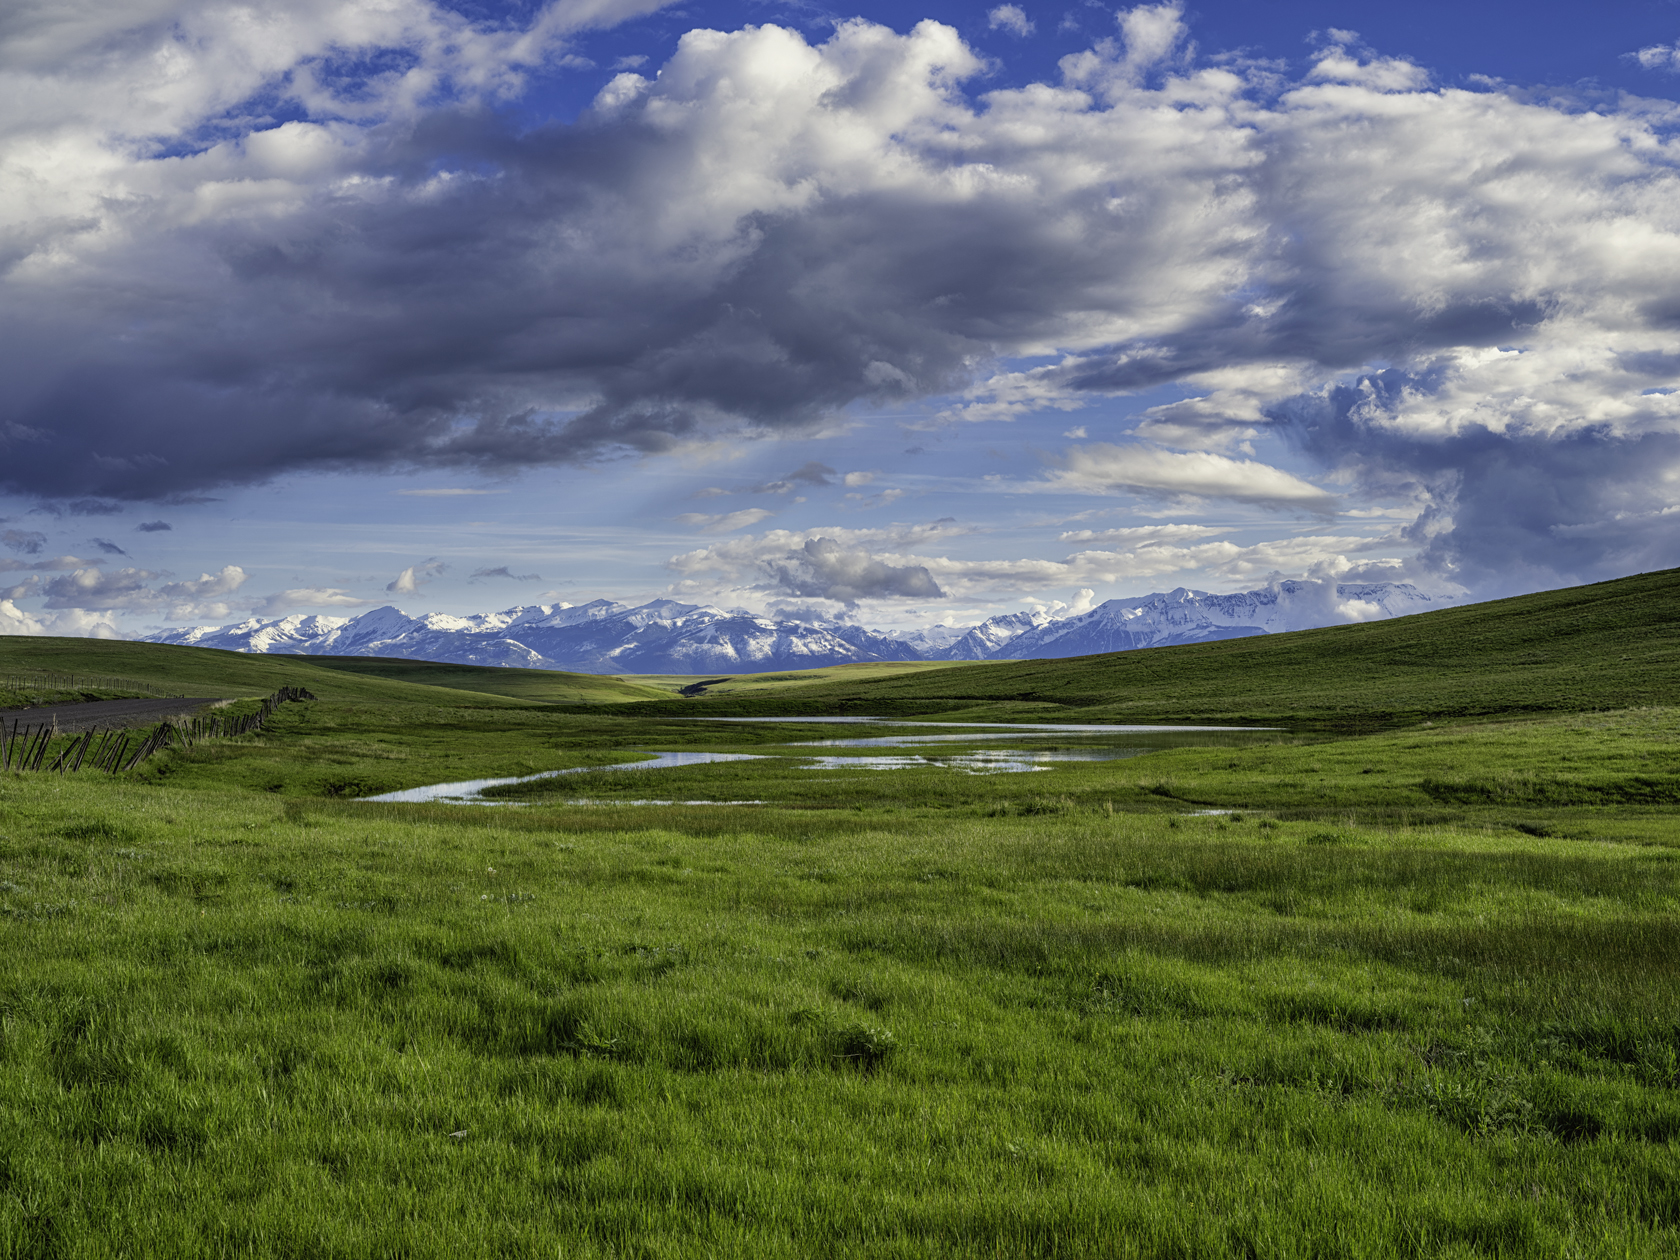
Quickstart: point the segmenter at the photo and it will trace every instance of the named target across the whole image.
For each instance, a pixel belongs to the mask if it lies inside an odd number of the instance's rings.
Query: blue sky
[[[40,0],[0,24],[0,309],[0,632],[132,634],[167,625],[370,608],[470,612],[521,603],[669,597],[792,616],[906,626],[1171,589],[1245,590],[1282,576],[1409,581],[1439,593],[1484,598],[1680,564],[1674,484],[1680,477],[1680,4],[1273,3],[854,6],[594,0],[508,5],[276,2],[261,27],[221,0],[59,6]]]

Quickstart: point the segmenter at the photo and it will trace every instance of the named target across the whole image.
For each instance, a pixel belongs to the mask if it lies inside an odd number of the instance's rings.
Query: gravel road
[[[92,729],[102,730],[148,726],[170,716],[185,715],[217,702],[217,698],[182,697],[167,699],[126,699],[47,705],[32,708],[0,710],[0,716],[9,728],[15,723],[28,727],[50,724],[56,716],[59,730],[64,734],[79,733]]]

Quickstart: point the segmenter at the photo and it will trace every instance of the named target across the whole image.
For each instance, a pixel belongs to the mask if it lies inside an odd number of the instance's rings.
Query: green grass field
[[[1305,725],[1356,733],[1442,717],[1475,717],[1673,704],[1680,700],[1680,569],[1367,624],[1071,659],[977,664],[807,685],[780,695],[766,692],[708,695],[704,702],[721,712],[937,713],[1032,720],[1232,722]]]
[[[1671,1256],[1680,1251],[1680,708],[1662,664],[1669,575],[1504,604],[1337,631],[1086,660],[879,675],[822,701],[878,711],[1150,717],[1276,714],[1299,683],[1285,732],[1169,737],[1063,733],[895,751],[943,756],[990,748],[1123,748],[1136,755],[1017,774],[807,768],[809,756],[863,757],[884,750],[790,747],[801,740],[890,734],[894,728],[684,721],[773,704],[774,683],[701,699],[538,703],[574,683],[468,669],[390,662],[375,669],[137,645],[47,641],[60,667],[253,696],[290,681],[321,699],[284,705],[260,734],[161,753],[132,773],[0,776],[0,1256],[1535,1256]],[[376,804],[353,798],[422,784],[568,768],[584,772],[495,790],[496,807]],[[600,770],[655,750],[738,751],[763,759],[666,770]],[[1187,699],[1123,689],[1087,704],[1102,673],[1128,678],[1145,668],[1185,681]],[[1516,635],[1531,653],[1576,661],[1570,690],[1542,666],[1506,660]],[[787,683],[785,708],[809,711],[822,680]],[[1005,695],[1013,669],[1062,701]],[[16,665],[43,641],[0,640],[0,656]],[[764,805],[630,805],[648,797]]]

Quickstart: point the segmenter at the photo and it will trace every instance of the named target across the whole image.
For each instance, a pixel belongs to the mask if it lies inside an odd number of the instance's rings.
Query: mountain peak
[[[1074,656],[1294,630],[1333,623],[1369,620],[1428,610],[1438,604],[1413,586],[1401,583],[1338,584],[1300,579],[1224,596],[1180,588],[1145,596],[1112,599],[1084,613],[1055,619],[1041,608],[996,616],[968,628],[943,626],[891,634],[848,625],[815,625],[662,598],[634,608],[605,599],[586,603],[527,606],[464,616],[435,613],[416,618],[389,604],[352,618],[307,615],[165,631],[143,640],[260,653],[387,656],[419,660],[594,673],[750,673],[871,661],[984,660]]]

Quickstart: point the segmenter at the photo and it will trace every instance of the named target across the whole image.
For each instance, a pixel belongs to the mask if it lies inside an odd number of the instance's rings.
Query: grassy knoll
[[[670,690],[634,679],[544,670],[459,665],[398,659],[351,656],[311,656],[303,659],[320,668],[381,679],[504,696],[546,704],[605,704],[666,698]]]

